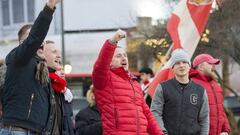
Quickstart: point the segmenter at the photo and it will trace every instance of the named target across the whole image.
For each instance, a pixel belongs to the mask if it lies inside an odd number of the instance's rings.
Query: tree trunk
[[[223,67],[222,72],[223,79],[222,77],[223,81],[223,84],[227,86],[230,86],[229,77],[230,76],[229,73],[229,59],[226,55],[222,60],[223,60],[223,65],[222,63]],[[225,96],[229,96],[230,94],[229,90],[227,88],[223,88],[223,95]]]

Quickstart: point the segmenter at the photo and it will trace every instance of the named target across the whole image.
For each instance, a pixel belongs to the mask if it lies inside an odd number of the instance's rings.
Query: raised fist
[[[54,9],[54,8],[56,5],[60,0],[48,0],[47,5],[49,8]]]
[[[117,31],[116,32],[114,35],[110,40],[111,42],[116,43],[122,39],[126,37],[126,32],[120,29]]]

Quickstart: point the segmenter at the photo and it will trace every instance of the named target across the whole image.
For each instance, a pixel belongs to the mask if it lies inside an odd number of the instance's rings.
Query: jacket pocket
[[[118,128],[118,113],[116,108],[114,108],[114,112],[115,124],[115,128]]]
[[[30,98],[29,107],[28,114],[27,118],[29,119],[30,117],[30,113],[31,115],[33,101],[35,97],[34,93],[33,92]]]

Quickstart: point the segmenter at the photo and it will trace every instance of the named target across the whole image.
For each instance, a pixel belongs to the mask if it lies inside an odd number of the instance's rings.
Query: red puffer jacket
[[[193,69],[191,69],[190,72],[190,78],[195,82],[199,84],[204,87],[207,92],[209,102],[210,114],[210,126],[209,135],[220,135],[221,132],[230,132],[230,129],[227,117],[226,116],[223,106],[223,101],[222,90],[218,84],[213,80],[205,76],[197,71]]]
[[[157,122],[145,102],[143,98],[142,91],[140,86],[137,81],[136,81],[122,68],[110,69],[110,65],[114,52],[116,48],[116,45],[111,45],[107,40],[104,45],[94,66],[93,73],[93,82],[95,90],[94,89],[97,105],[101,114],[103,130],[103,135],[147,135],[148,132],[152,135],[163,135],[163,134]]]

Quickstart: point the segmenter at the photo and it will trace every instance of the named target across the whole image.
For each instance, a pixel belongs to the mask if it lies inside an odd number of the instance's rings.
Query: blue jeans
[[[24,131],[26,132],[22,131],[16,131],[8,129],[2,129],[4,128],[0,129],[0,135],[36,135],[30,131]]]

